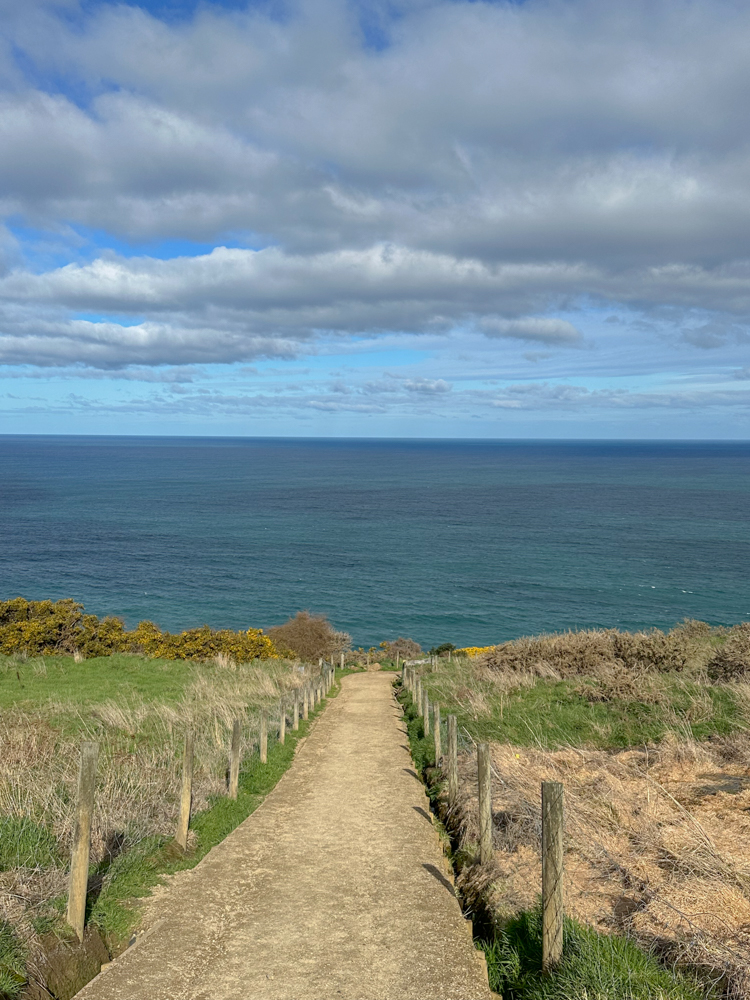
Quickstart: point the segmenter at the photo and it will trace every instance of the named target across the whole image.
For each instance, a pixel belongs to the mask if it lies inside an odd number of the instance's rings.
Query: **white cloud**
[[[506,352],[516,340],[557,350],[587,343],[570,315],[593,302],[674,325],[685,349],[744,347],[750,322],[750,153],[744,120],[749,81],[750,8],[725,0],[639,0],[626,6],[591,0],[526,0],[525,4],[434,0],[394,4],[378,23],[388,43],[379,49],[365,45],[355,9],[340,0],[293,0],[281,18],[258,7],[229,11],[207,3],[193,17],[166,23],[128,4],[18,4],[5,0],[6,48],[0,47],[0,214],[17,224],[46,227],[62,240],[71,227],[92,227],[105,241],[186,239],[251,246],[168,260],[103,253],[91,263],[18,265],[19,247],[10,236],[0,241],[0,360],[10,364],[117,366],[179,365],[295,357],[320,337],[481,332]],[[410,395],[439,395],[449,383],[434,375],[410,378]],[[612,343],[625,353],[629,331],[612,323]]]

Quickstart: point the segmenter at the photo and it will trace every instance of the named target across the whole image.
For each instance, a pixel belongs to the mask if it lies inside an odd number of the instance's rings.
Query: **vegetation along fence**
[[[89,875],[89,858],[92,820],[94,815],[97,763],[100,747],[96,742],[84,741],[81,746],[80,768],[77,790],[76,817],[71,856],[67,911],[67,921],[79,940],[83,942]],[[288,719],[295,731],[299,728],[300,715],[304,720],[329,692],[335,678],[335,666],[320,661],[320,675],[309,679],[286,698],[282,698],[274,712],[262,711],[258,731],[258,753],[261,764],[266,764],[268,759],[268,727],[275,729],[279,743],[284,744]],[[189,728],[184,735],[180,798],[174,838],[176,846],[184,853],[188,848],[188,834],[190,823],[194,766],[194,734]],[[227,774],[227,796],[233,799],[237,798],[242,755],[242,721],[235,718],[232,727]]]
[[[649,977],[653,996],[750,998],[750,967],[746,955],[746,923],[732,937],[725,932],[729,915],[739,923],[748,909],[750,869],[735,863],[716,833],[713,837],[665,785],[673,773],[699,804],[707,794],[728,817],[737,797],[739,809],[750,784],[742,768],[747,746],[743,733],[701,744],[688,732],[681,743],[671,733],[660,743],[607,752],[581,745],[549,749],[535,738],[527,744],[473,735],[429,695],[440,690],[460,706],[470,703],[472,688],[447,686],[445,669],[426,662],[402,665],[401,692],[414,760],[421,771],[438,815],[450,837],[458,895],[475,922],[475,934],[487,954],[492,988],[509,993],[524,976],[547,975],[555,970],[564,978],[594,955],[590,967],[608,986],[601,996],[619,995],[612,984],[631,975]],[[685,870],[680,897],[675,898],[676,879],[662,869],[672,856]],[[712,920],[707,894],[727,900],[723,923]],[[495,947],[498,960],[494,984],[491,951]],[[460,667],[458,676],[463,684],[471,671]],[[536,941],[540,946],[538,960],[529,957]],[[738,699],[746,690],[738,685],[733,694]],[[651,851],[658,854],[658,864],[650,864]],[[660,846],[669,837],[670,855]],[[613,898],[611,919],[605,906]]]

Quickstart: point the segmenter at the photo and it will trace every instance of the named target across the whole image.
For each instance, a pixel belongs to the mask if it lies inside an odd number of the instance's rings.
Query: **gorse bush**
[[[259,629],[235,632],[230,630],[214,630],[206,626],[175,634],[163,631],[150,621],[141,622],[134,631],[127,631],[122,620],[115,617],[100,618],[85,613],[82,605],[70,599],[56,601],[27,601],[23,597],[0,603],[0,654],[26,653],[31,656],[47,654],[79,654],[88,658],[126,652],[168,659],[207,659],[222,655],[239,662],[278,657],[278,652],[272,640]]]
[[[666,634],[659,630],[631,633],[610,629],[604,629],[527,637],[498,645],[483,656],[484,664],[491,669],[506,670],[560,678],[596,673],[603,665],[615,665],[629,669],[652,670],[663,672],[681,672],[690,664],[692,635],[676,630]]]
[[[713,680],[726,681],[743,679],[750,671],[750,623],[746,622],[734,626],[729,631],[725,641],[708,664],[708,673]]]

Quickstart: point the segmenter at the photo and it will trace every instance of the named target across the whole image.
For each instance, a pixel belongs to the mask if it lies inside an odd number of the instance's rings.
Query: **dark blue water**
[[[750,618],[750,443],[505,442],[139,438],[0,437],[0,597],[77,598],[93,613],[123,615],[129,625],[146,617],[173,631],[206,622],[216,627],[268,626],[303,608],[325,613],[360,646],[405,634],[428,646],[442,641],[482,645],[527,633],[589,626],[666,627],[688,616],[723,625]]]

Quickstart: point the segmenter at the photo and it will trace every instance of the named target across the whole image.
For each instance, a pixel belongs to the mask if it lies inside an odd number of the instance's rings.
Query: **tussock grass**
[[[64,911],[81,739],[96,739],[100,749],[91,851],[89,919],[100,928],[113,951],[118,951],[138,916],[133,901],[146,894],[164,875],[196,862],[255,809],[292,760],[297,739],[309,726],[303,722],[297,735],[288,726],[285,746],[276,743],[278,702],[306,680],[312,669],[296,662],[276,660],[237,664],[224,656],[209,664],[157,661],[123,655],[76,663],[73,657],[0,658],[0,764],[0,922],[0,975],[16,976],[18,962],[34,962],[41,946],[40,935],[52,931],[65,936]],[[183,737],[188,725],[195,733],[193,807],[188,856],[176,855],[171,845],[178,808]],[[231,728],[234,718],[242,719],[243,757],[238,800],[225,798]],[[261,711],[269,712],[269,761],[265,767],[258,764],[257,747]]]
[[[707,991],[694,976],[668,969],[626,937],[602,934],[571,919],[565,921],[563,960],[553,976],[545,976],[541,970],[541,912],[538,906],[513,918],[490,940],[481,943],[487,962],[491,989],[509,1000],[704,1000]]]

